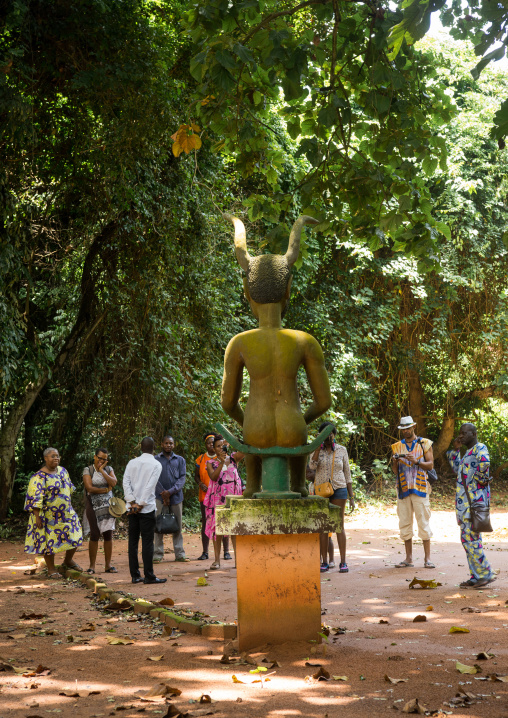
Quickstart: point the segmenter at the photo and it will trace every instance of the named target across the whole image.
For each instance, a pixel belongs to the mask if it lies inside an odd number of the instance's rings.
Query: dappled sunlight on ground
[[[321,575],[323,622],[331,631],[325,643],[296,643],[262,647],[251,655],[259,665],[264,656],[281,664],[260,674],[251,674],[252,664],[226,664],[219,662],[225,650],[230,654],[234,645],[191,635],[164,636],[150,618],[128,622],[126,614],[103,613],[94,605],[89,588],[66,581],[47,581],[38,574],[28,577],[22,573],[31,567],[21,544],[0,543],[0,657],[7,663],[19,668],[48,667],[51,674],[32,676],[0,671],[1,718],[25,718],[30,715],[88,718],[95,716],[166,716],[167,702],[144,702],[135,694],[162,682],[183,692],[169,701],[186,711],[204,708],[197,702],[203,694],[211,695],[216,718],[278,718],[300,716],[307,718],[366,718],[390,715],[415,696],[431,709],[452,710],[445,705],[463,687],[482,698],[469,708],[454,707],[453,716],[475,718],[506,718],[507,689],[503,683],[475,680],[493,673],[508,674],[508,609],[505,605],[508,531],[504,527],[504,514],[494,513],[496,532],[485,541],[489,558],[500,573],[497,581],[483,591],[461,591],[457,584],[468,576],[466,563],[453,513],[441,511],[432,514],[434,570],[424,570],[422,542],[414,541],[414,568],[395,569],[403,554],[394,508],[356,512],[346,520],[349,573],[341,574],[336,569]],[[221,620],[236,620],[236,571],[225,561],[220,571],[209,572],[209,562],[174,563],[169,541],[166,559],[157,566],[157,574],[168,578],[167,585],[132,586],[127,570],[126,541],[115,541],[113,558],[119,574],[97,574],[115,589],[154,601],[172,597],[176,607],[197,610]],[[496,655],[482,664],[482,673],[463,676],[454,668],[457,660],[471,666],[481,663],[475,656],[484,649]],[[415,576],[443,583],[435,589],[407,588]],[[195,559],[201,551],[198,536],[185,537],[187,555]],[[109,645],[107,636],[128,637],[134,642],[128,645]],[[323,682],[312,678],[321,665],[331,678]],[[468,627],[469,633],[448,634],[451,626]],[[40,619],[21,620],[21,613],[46,614]],[[207,573],[208,586],[199,589],[195,581]],[[403,678],[408,682],[391,685],[384,677]],[[86,550],[75,556],[86,567]],[[81,628],[92,621],[95,631],[83,632]],[[412,623],[416,615],[426,615],[426,622]],[[470,613],[462,608],[479,609],[481,613]],[[260,676],[264,682],[250,683]]]

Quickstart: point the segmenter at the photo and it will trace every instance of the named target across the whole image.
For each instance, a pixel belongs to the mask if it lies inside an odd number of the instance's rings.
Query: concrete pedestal
[[[243,651],[266,643],[277,644],[293,640],[318,640],[321,627],[321,596],[319,534],[293,534],[289,535],[237,535],[236,540],[238,614],[238,629],[239,649]]]

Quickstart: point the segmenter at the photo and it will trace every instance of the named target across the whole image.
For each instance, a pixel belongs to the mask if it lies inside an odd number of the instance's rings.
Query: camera
[[[222,449],[227,455],[228,453],[229,446],[226,444],[225,444],[222,446]]]

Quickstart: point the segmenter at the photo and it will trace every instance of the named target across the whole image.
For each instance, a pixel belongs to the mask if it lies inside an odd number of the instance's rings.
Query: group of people
[[[100,536],[104,542],[105,573],[117,573],[112,561],[115,518],[110,509],[117,480],[113,468],[108,465],[108,451],[103,448],[97,449],[92,464],[83,469],[85,508],[82,526],[70,500],[75,489],[65,468],[61,467],[58,449],[50,447],[44,451],[44,466],[30,478],[24,509],[30,512],[24,552],[44,555],[49,579],[61,578],[54,565],[54,554],[65,550],[64,565],[83,571],[74,560],[74,553],[83,544],[83,534],[89,534],[89,574],[95,573]],[[186,478],[186,460],[174,452],[175,440],[169,435],[163,438],[161,452],[154,456],[156,442],[149,436],[141,441],[141,455],[127,463],[123,478],[123,490],[128,521],[128,545],[129,567],[132,583],[162,583],[167,579],[155,576],[154,565],[164,558],[163,534],[155,532],[157,516],[167,507],[176,517],[178,528],[172,535],[176,562],[186,562],[182,531],[183,490]],[[392,445],[391,467],[397,478],[397,507],[400,535],[405,545],[405,558],[395,566],[399,568],[413,567],[413,521],[415,517],[424,550],[424,568],[436,568],[430,557],[430,499],[431,487],[427,476],[434,466],[432,441],[416,435],[416,424],[411,417],[403,417],[398,428],[403,438]],[[471,576],[460,585],[464,588],[481,588],[496,579],[484,552],[480,534],[472,532],[470,501],[490,504],[488,447],[478,441],[476,429],[472,424],[464,424],[447,455],[453,470],[457,475],[456,510],[462,543],[467,555]],[[229,538],[216,533],[215,508],[224,504],[228,495],[242,495],[243,486],[237,466],[244,456],[241,452],[232,452],[221,434],[209,433],[203,437],[205,450],[195,461],[194,479],[198,486],[202,528],[201,532],[202,552],[197,560],[208,560],[209,542],[213,541],[214,559],[210,567],[213,571],[221,567],[221,546],[225,560],[230,560]],[[323,444],[310,457],[308,469],[312,492],[320,494],[319,487],[325,483],[331,484],[330,502],[341,508],[342,531],[336,535],[340,556],[339,573],[349,572],[346,559],[345,507],[348,500],[352,511],[355,505],[350,466],[346,448],[336,442],[336,429],[332,424],[332,431]],[[332,536],[324,533],[320,538],[321,572],[335,567]],[[141,537],[143,578],[140,570],[138,550]],[[320,432],[331,423],[325,421],[319,428]],[[461,457],[460,446],[466,446],[466,452]]]
[[[469,577],[459,584],[461,588],[481,589],[495,580],[496,576],[485,554],[480,533],[473,531],[472,512],[471,506],[476,505],[487,509],[490,505],[490,460],[487,446],[478,441],[477,430],[473,424],[465,423],[461,427],[451,449],[446,452],[451,468],[457,477],[455,501],[456,517],[460,532],[460,538],[466,554],[470,573]],[[419,536],[422,540],[424,551],[424,567],[434,569],[435,565],[430,558],[430,542],[432,535],[430,524],[430,500],[431,486],[428,480],[428,473],[435,467],[431,440],[416,435],[416,425],[411,416],[402,417],[399,427],[403,438],[392,446],[391,467],[397,478],[397,507],[400,535],[405,544],[405,557],[396,567],[403,568],[413,567],[412,542],[414,517],[417,523]],[[460,450],[463,445],[466,449],[462,456]]]

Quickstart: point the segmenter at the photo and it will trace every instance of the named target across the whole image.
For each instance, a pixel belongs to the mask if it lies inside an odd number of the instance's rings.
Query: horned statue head
[[[252,300],[261,304],[276,303],[282,301],[286,295],[291,275],[291,269],[299,255],[301,232],[304,224],[317,225],[319,221],[307,215],[302,215],[294,224],[290,234],[287,252],[283,255],[264,254],[252,257],[248,251],[246,241],[246,232],[243,222],[238,218],[228,214],[223,214],[224,218],[229,220],[233,223],[235,230],[235,252],[239,265],[246,273],[246,288]]]

